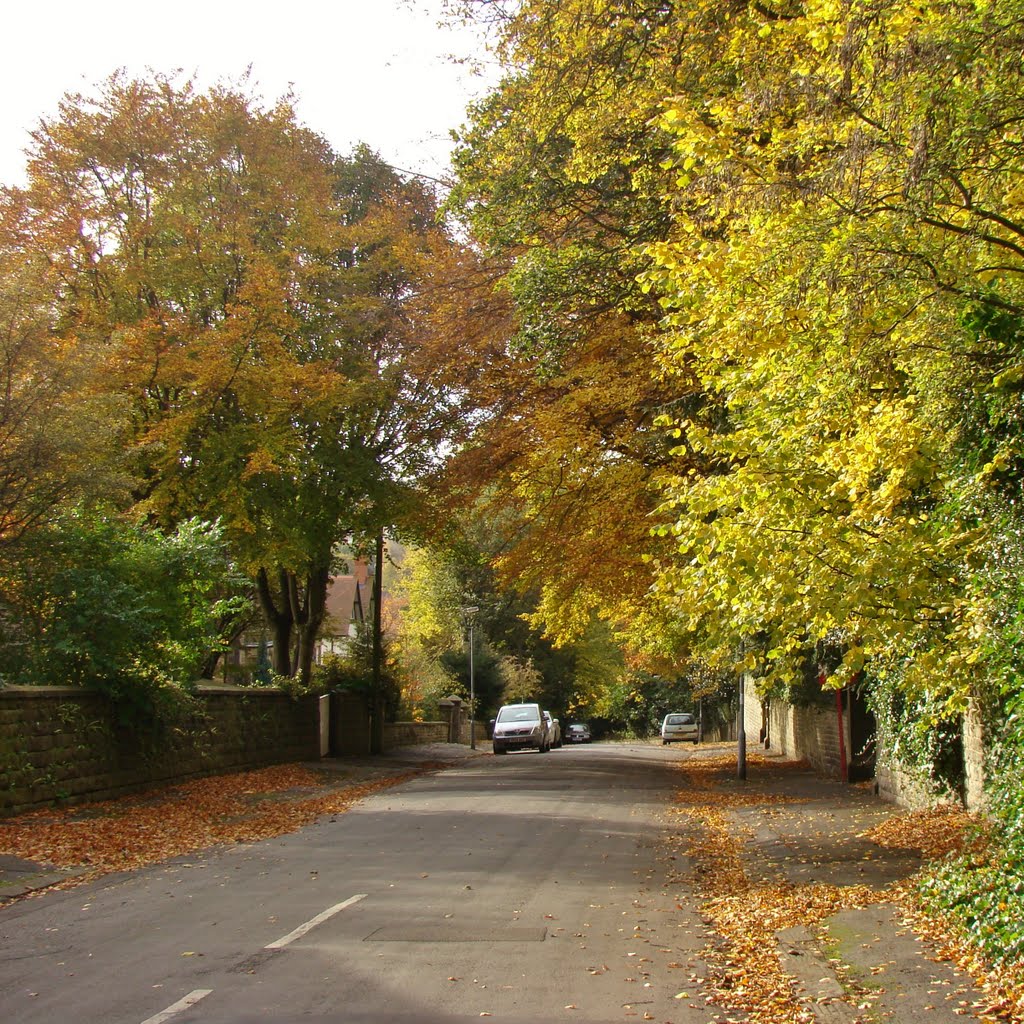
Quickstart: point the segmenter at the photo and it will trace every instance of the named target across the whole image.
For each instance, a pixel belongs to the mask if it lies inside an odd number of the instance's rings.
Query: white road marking
[[[164,1024],[177,1014],[191,1007],[213,991],[206,989],[197,989],[187,995],[180,1000],[161,1012],[146,1019],[142,1024]]]
[[[264,947],[266,950],[280,949],[306,934],[310,930],[349,906],[365,898],[368,894],[357,894],[342,902],[331,907],[317,915],[288,934]]]

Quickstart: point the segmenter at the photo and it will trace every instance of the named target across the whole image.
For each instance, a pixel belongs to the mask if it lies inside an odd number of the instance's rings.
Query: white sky
[[[29,131],[41,116],[53,116],[64,92],[89,92],[119,67],[141,76],[148,69],[197,75],[200,85],[240,77],[251,64],[253,88],[270,103],[293,87],[298,118],[343,154],[362,140],[398,167],[431,175],[443,174],[450,149],[449,131],[463,122],[467,102],[484,91],[494,73],[482,77],[448,60],[448,55],[483,58],[482,41],[468,30],[439,29],[441,0],[169,0],[159,5],[147,0],[25,0],[7,4],[4,15],[5,53],[0,65],[0,183],[21,184]]]

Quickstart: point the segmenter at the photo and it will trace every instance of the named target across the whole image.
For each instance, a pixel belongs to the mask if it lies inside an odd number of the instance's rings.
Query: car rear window
[[[666,724],[670,725],[693,724],[693,716],[686,714],[667,715]]]

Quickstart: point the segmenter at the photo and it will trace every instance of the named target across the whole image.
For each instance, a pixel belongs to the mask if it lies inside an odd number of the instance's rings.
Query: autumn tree
[[[71,96],[34,132],[26,187],[5,193],[3,213],[9,235],[35,265],[47,267],[52,332],[79,363],[95,361],[102,366],[102,389],[124,400],[137,482],[135,511],[165,528],[193,514],[222,521],[231,549],[251,573],[275,634],[275,669],[308,675],[336,542],[354,532],[370,530],[398,515],[396,505],[443,427],[457,418],[436,379],[415,373],[415,343],[405,306],[415,279],[448,242],[434,222],[430,194],[409,185],[366,150],[340,160],[317,135],[299,125],[286,101],[266,110],[240,88],[224,86],[201,93],[191,84],[159,76],[137,81],[115,74],[94,97]]]
[[[865,664],[898,664],[905,689],[945,691],[954,710],[963,707],[991,606],[976,576],[990,543],[992,512],[1019,480],[1017,446],[1020,221],[1015,180],[1016,142],[1004,132],[1022,103],[1016,76],[1006,71],[1019,35],[1016,9],[967,9],[949,3],[869,5],[808,4],[782,18],[752,6],[721,22],[720,45],[700,55],[710,70],[701,87],[667,100],[661,123],[676,135],[673,236],[650,250],[660,266],[646,278],[672,305],[664,362],[688,380],[696,368],[705,390],[721,397],[726,414],[711,428],[686,417],[675,421],[680,448],[716,468],[710,474],[677,473],[668,483],[677,553],[663,564],[662,591],[710,658],[792,678],[809,647],[830,640],[846,651],[836,682],[846,681]],[[711,6],[680,16],[680,29],[711,11]]]
[[[605,566],[590,542],[601,530],[654,560],[622,578],[657,584],[657,600],[620,604],[620,611],[666,639],[662,647],[793,678],[816,642],[837,643],[846,653],[839,681],[885,653],[912,652],[922,680],[978,648],[971,635],[990,614],[976,568],[987,559],[991,504],[1005,502],[1016,483],[1018,382],[1015,143],[1004,131],[1019,103],[1013,73],[1016,8],[814,2],[786,9],[742,4],[535,2],[462,5],[494,19],[509,77],[477,110],[459,157],[460,189],[481,241],[506,262],[502,284],[514,316],[511,350],[523,367],[522,402],[485,435],[508,473],[501,494],[527,524],[504,559],[510,574],[553,575],[561,559],[565,595],[548,583],[554,632],[586,607],[595,570],[574,571],[577,552],[588,565]],[[608,441],[619,393],[637,416],[620,420],[633,445]],[[615,387],[612,353],[629,368],[630,390]],[[665,451],[650,421],[657,413],[674,438]],[[603,482],[626,500],[614,512],[601,497]],[[598,381],[605,416],[599,418],[586,379]],[[612,525],[630,521],[636,532],[616,535]],[[643,289],[670,317],[644,305]],[[633,458],[640,439],[648,443],[647,458]],[[652,525],[665,544],[642,539]],[[606,425],[598,441],[588,426]]]
[[[459,5],[471,16],[494,19],[498,55],[510,70],[500,85],[474,108],[455,155],[457,182],[450,205],[468,220],[492,276],[480,298],[508,318],[506,351],[501,361],[481,368],[478,385],[494,395],[490,414],[452,468],[456,482],[474,481],[495,517],[509,526],[508,542],[496,560],[503,577],[541,595],[532,621],[560,643],[582,636],[596,615],[611,622],[637,646],[655,646],[668,634],[653,627],[661,612],[648,598],[653,572],[645,557],[663,545],[649,530],[659,520],[657,478],[673,461],[656,416],[677,405],[696,408],[701,400],[694,388],[653,374],[652,332],[663,314],[656,295],[639,286],[637,276],[647,265],[642,246],[667,236],[671,211],[662,198],[669,180],[662,165],[671,152],[671,134],[653,120],[663,97],[677,90],[682,51],[668,4],[528,1],[517,5],[474,3]]]
[[[262,567],[258,579],[261,600],[270,620],[284,634],[291,622],[299,626],[299,644],[294,667],[307,677],[337,542],[348,536],[364,542],[413,513],[417,500],[413,486],[438,459],[438,446],[462,424],[462,403],[453,395],[429,345],[429,333],[411,310],[421,300],[424,282],[449,255],[451,242],[435,224],[433,198],[425,188],[405,181],[366,148],[360,148],[349,158],[336,159],[332,168],[334,197],[341,222],[340,243],[313,288],[306,314],[313,359],[323,360],[347,382],[347,393],[334,396],[309,425],[308,435],[293,454],[293,471],[272,476],[255,497],[272,524],[281,507],[303,512],[306,535],[315,545],[316,574],[303,583],[282,563],[275,576]]]
[[[17,556],[9,550],[26,532],[50,522],[68,503],[111,498],[126,492],[128,481],[119,462],[120,405],[116,396],[97,395],[89,389],[95,367],[78,361],[52,329],[45,267],[34,266],[19,253],[11,238],[0,236],[0,559]]]

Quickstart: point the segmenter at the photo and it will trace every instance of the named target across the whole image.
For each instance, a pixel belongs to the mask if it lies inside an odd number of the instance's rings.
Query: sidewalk
[[[67,868],[62,870],[10,855],[0,854],[0,905],[7,901],[34,891],[53,885],[82,873],[82,869]]]
[[[477,751],[461,744],[438,743],[417,746],[396,748],[379,756],[356,756],[332,758],[304,763],[302,767],[309,769],[327,783],[328,790],[350,787],[455,763],[491,753],[489,742]],[[25,895],[91,873],[93,869],[89,865],[62,868],[0,852],[0,906]],[[318,787],[279,791],[263,799],[286,800],[309,796],[321,791]],[[83,803],[79,815],[76,808],[71,809],[71,819],[90,817],[90,805]],[[146,793],[122,798],[127,801],[146,799]],[[4,819],[0,819],[0,842],[3,838]]]
[[[792,887],[796,903],[805,892],[810,908],[816,895],[832,893],[832,887],[851,894],[851,903],[874,902],[856,909],[843,909],[815,923],[811,913],[807,923],[792,924],[774,932],[781,969],[796,981],[798,1002],[818,1021],[828,1024],[883,1024],[950,1024],[967,1019],[986,1020],[1008,1019],[983,1014],[990,1001],[967,975],[948,962],[938,962],[926,938],[917,934],[894,899],[891,886],[910,877],[924,862],[919,852],[882,847],[865,834],[904,811],[875,797],[870,788],[844,785],[820,778],[807,768],[760,754],[749,766],[747,781],[716,779],[726,804],[731,796],[742,798],[727,811],[738,835],[747,837],[739,848],[753,896],[759,888]],[[853,886],[872,891],[867,900],[853,898]]]

